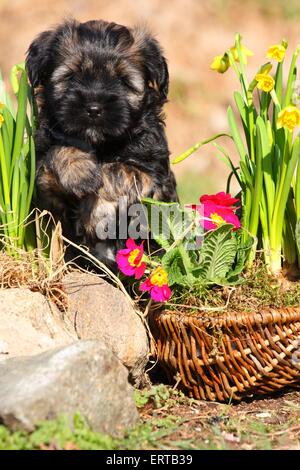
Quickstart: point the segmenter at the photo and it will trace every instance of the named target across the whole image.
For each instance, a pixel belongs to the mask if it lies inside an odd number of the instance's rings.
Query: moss
[[[225,311],[246,312],[252,312],[268,306],[276,308],[298,306],[300,305],[300,282],[290,281],[285,278],[275,278],[270,276],[262,263],[258,263],[254,268],[243,275],[241,280],[241,284],[237,286],[214,286],[210,288],[199,285],[194,285],[188,289],[173,290],[172,304],[168,306],[168,310],[175,310],[184,313],[191,312],[189,313],[209,312],[209,315],[222,315]]]

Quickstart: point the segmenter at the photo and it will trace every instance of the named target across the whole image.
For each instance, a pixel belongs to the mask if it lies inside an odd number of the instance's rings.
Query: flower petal
[[[146,268],[146,263],[144,262],[142,262],[139,266],[135,268],[135,279],[139,279],[144,275]]]

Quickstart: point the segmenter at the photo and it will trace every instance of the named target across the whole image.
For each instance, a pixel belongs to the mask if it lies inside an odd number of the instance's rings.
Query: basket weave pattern
[[[172,312],[152,312],[150,316],[150,327],[156,343],[153,353],[166,372],[170,380],[174,382],[174,377],[179,374],[182,388],[191,396],[197,399],[216,401],[240,400],[244,397],[256,395],[268,394],[288,386],[300,387],[300,307],[278,309],[266,308],[257,313],[228,313],[222,316],[208,319],[197,314],[185,315]]]

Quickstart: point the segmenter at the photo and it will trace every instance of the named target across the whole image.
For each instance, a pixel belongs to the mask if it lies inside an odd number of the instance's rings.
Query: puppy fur
[[[167,100],[169,80],[167,64],[157,41],[145,30],[138,28],[131,29],[124,26],[99,20],[82,23],[70,20],[51,30],[41,33],[30,45],[26,61],[26,67],[36,100],[39,122],[35,137],[38,164],[36,176],[39,206],[50,211],[56,218],[61,220],[64,233],[78,243],[83,243],[104,262],[112,264],[117,249],[123,242],[99,240],[95,230],[104,214],[114,216],[118,209],[119,196],[127,196],[129,205],[138,202],[141,197],[150,197],[163,201],[177,201],[175,179],[169,165],[169,152],[164,129],[163,106]]]

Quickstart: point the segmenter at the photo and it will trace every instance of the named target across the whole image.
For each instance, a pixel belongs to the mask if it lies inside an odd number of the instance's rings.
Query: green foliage
[[[239,282],[239,275],[244,269],[248,254],[253,245],[254,241],[249,235],[245,236],[241,230],[233,231],[232,224],[224,224],[204,235],[195,211],[185,211],[176,204],[161,203],[147,198],[142,201],[148,205],[151,236],[166,251],[160,261],[162,265],[168,274],[168,286],[176,286],[189,287],[201,284],[202,286],[216,284],[234,284]],[[159,225],[153,223],[153,208],[156,212],[156,222],[158,212],[161,216]]]
[[[200,254],[199,267],[194,270],[193,274],[197,274],[198,277],[208,282],[217,283],[225,279],[227,274],[231,270],[235,260],[237,252],[237,239],[232,230],[232,225],[224,224],[212,232],[208,233],[204,240]]]
[[[192,403],[194,399],[188,399],[181,391],[172,388],[163,384],[159,384],[145,390],[135,390],[135,403],[138,408],[142,408],[149,403],[153,404],[155,408],[164,408],[166,409],[171,408],[177,403],[183,404],[187,402]]]
[[[7,250],[14,255],[14,248],[30,248],[32,244],[32,225],[28,226],[28,217],[30,213],[35,180],[35,149],[33,137],[35,125],[34,106],[24,65],[20,64],[13,67],[11,75],[12,86],[16,96],[17,104],[17,110],[15,111],[11,98],[5,90],[5,85],[0,74],[0,110],[2,125],[0,129],[0,235],[7,245]]]
[[[119,437],[113,437],[108,434],[94,432],[80,415],[76,414],[71,422],[64,416],[52,421],[44,421],[37,426],[36,430],[31,433],[22,431],[10,432],[5,426],[0,426],[0,450],[23,450],[54,449],[61,450],[65,449],[96,450],[116,450],[154,448],[160,448],[159,440],[168,436],[177,429],[180,419],[174,416],[168,416],[161,418],[156,418],[147,423],[141,423],[130,430],[124,432],[123,436]]]
[[[299,219],[296,224],[295,236],[298,249],[298,250],[300,254],[300,219]]]
[[[76,414],[71,424],[66,417],[61,417],[54,421],[46,421],[41,423],[33,433],[27,433],[23,431],[18,431],[11,433],[5,426],[0,426],[0,450],[12,450],[16,449],[21,450],[39,449],[42,446],[47,448],[47,446],[58,449],[63,449],[70,444],[80,449],[94,449],[109,450],[116,449],[118,444],[117,440],[107,435],[93,432],[78,413]]]

